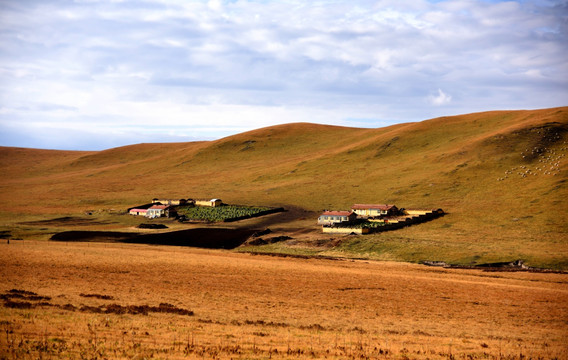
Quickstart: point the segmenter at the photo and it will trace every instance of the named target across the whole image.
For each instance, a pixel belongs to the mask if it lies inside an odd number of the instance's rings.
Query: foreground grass
[[[568,357],[566,326],[568,307],[568,276],[560,274],[486,273],[475,271],[452,271],[398,263],[279,258],[182,248],[108,244],[72,244],[29,241],[25,243],[0,244],[0,330],[0,358],[157,358],[264,359],[268,358],[299,359],[323,358],[336,359],[462,359],[562,359]],[[157,308],[165,302],[168,309],[185,309],[194,313],[97,313],[93,309]],[[38,296],[7,297],[12,289]],[[16,308],[8,300],[14,303],[28,303],[30,308]]]

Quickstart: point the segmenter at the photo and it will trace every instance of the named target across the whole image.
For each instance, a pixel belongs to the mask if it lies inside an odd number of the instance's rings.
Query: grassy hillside
[[[229,203],[296,206],[316,212],[326,209],[347,209],[354,203],[392,203],[405,208],[443,208],[449,215],[429,223],[392,232],[359,238],[345,238],[342,245],[326,252],[363,255],[373,258],[413,261],[428,259],[464,263],[522,258],[534,265],[568,269],[567,183],[568,173],[568,107],[531,111],[499,111],[440,118],[377,129],[360,129],[307,124],[290,124],[261,129],[209,142],[170,144],[140,144],[97,152],[64,152],[29,149],[0,148],[0,162],[5,178],[0,185],[0,196],[4,199],[3,218],[23,217],[27,214],[70,214],[92,209],[123,209],[155,197],[218,197]]]

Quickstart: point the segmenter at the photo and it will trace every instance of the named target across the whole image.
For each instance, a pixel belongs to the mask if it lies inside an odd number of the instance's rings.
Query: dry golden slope
[[[221,197],[227,202],[275,205],[295,205],[316,211],[324,209],[347,209],[354,202],[394,203],[402,207],[440,207],[451,214],[430,224],[403,230],[392,236],[433,241],[452,239],[455,243],[501,240],[509,243],[510,256],[515,256],[515,244],[533,242],[531,246],[556,258],[551,263],[566,263],[567,168],[568,162],[568,107],[530,111],[499,111],[440,118],[377,129],[359,129],[306,124],[290,124],[261,129],[209,142],[170,144],[142,144],[95,152],[60,152],[26,149],[0,148],[0,162],[5,178],[0,188],[0,195],[11,212],[65,213],[98,208],[124,208],[156,196],[179,197]]]

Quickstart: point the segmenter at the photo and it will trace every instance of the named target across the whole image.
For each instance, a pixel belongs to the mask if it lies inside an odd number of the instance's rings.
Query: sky
[[[0,146],[77,150],[100,150],[129,144],[211,140],[267,126],[296,122],[306,122],[355,127],[381,127],[403,122],[420,121],[435,117],[493,110],[537,109],[568,105],[568,0],[499,1],[481,0],[329,0],[311,1],[289,0],[1,0],[0,5]]]

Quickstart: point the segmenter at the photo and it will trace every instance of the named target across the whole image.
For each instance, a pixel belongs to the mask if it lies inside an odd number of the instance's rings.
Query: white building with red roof
[[[351,211],[324,211],[318,219],[318,225],[331,225],[343,223],[348,223],[353,221],[357,218],[357,214]]]
[[[169,205],[154,205],[147,209],[147,212],[145,216],[149,218],[156,218],[164,216],[166,216],[168,211],[169,211],[170,207]]]
[[[399,209],[395,205],[381,204],[356,204],[351,207],[353,212],[360,216],[366,217],[387,216],[391,216],[398,215]]]

